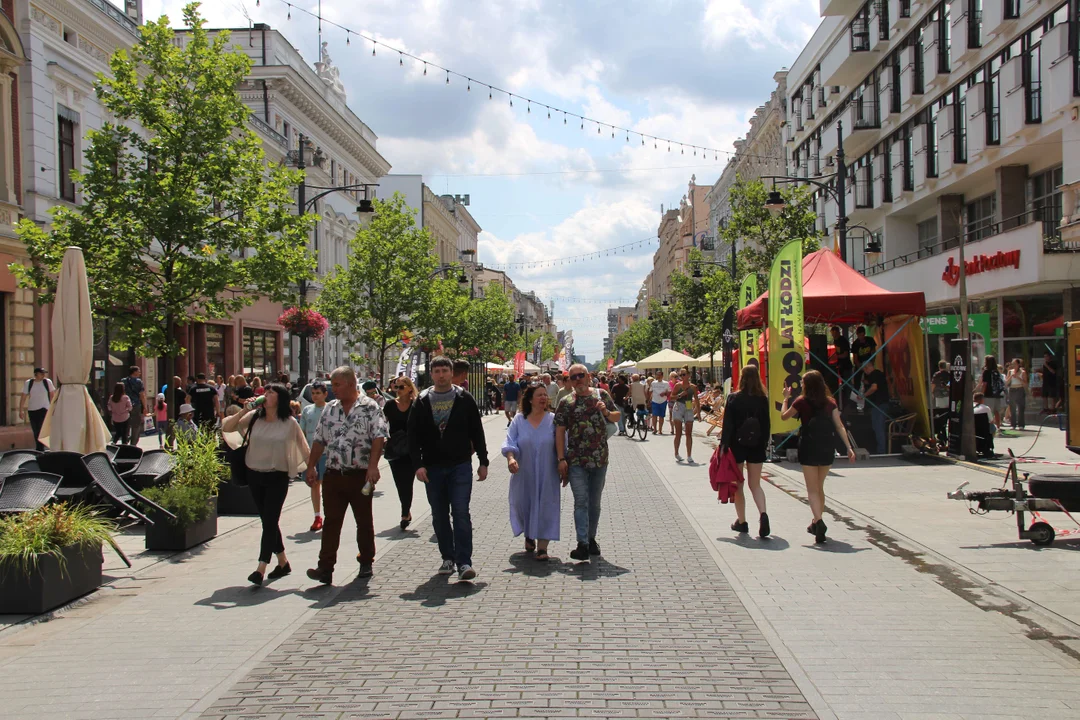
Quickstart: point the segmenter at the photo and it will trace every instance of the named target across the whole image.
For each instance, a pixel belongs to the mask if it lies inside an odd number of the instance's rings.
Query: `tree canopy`
[[[765,206],[769,190],[761,180],[745,182],[740,179],[729,189],[731,213],[720,233],[726,242],[737,241],[739,248],[738,255],[748,270],[766,278],[778,251],[791,240],[802,238],[804,256],[820,248],[816,226],[817,218],[815,213],[810,190],[804,187],[785,184],[776,186],[786,204],[785,210],[775,217]]]

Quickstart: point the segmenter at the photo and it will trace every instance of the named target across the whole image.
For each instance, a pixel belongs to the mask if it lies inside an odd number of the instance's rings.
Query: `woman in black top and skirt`
[[[722,448],[732,450],[741,474],[745,463],[747,474],[747,483],[760,516],[759,537],[767,537],[770,533],[770,525],[766,510],[766,501],[761,485],[762,468],[766,458],[770,434],[770,424],[767,394],[762,384],[757,365],[748,365],[742,368],[739,383],[739,391],[728,396],[724,411],[721,439]],[[735,493],[734,502],[738,518],[731,528],[740,533],[749,533],[749,527],[746,517],[746,507],[744,490],[741,484]]]
[[[385,455],[388,460],[401,504],[401,516],[400,529],[405,530],[412,521],[411,510],[415,472],[408,449],[407,430],[408,418],[417,395],[417,390],[410,378],[402,376],[394,379],[390,387],[396,398],[394,402],[387,402],[382,409],[389,425],[390,438],[386,446]]]
[[[791,397],[791,386],[785,386],[781,417],[787,420],[797,415],[801,423],[799,437],[798,457],[801,465],[813,518],[806,531],[814,535],[817,543],[825,543],[827,527],[822,518],[824,510],[824,481],[836,457],[836,438],[838,434],[847,449],[847,456],[850,462],[855,463],[855,456],[837,406],[827,388],[823,377],[819,371],[811,370],[802,377],[802,395],[792,402]]]

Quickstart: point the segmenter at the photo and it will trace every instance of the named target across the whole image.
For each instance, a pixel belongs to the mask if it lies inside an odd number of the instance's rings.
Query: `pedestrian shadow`
[[[870,550],[870,547],[855,547],[846,542],[834,539],[830,537],[825,543],[819,544],[813,541],[810,545],[803,546],[816,551],[840,554],[850,554]]]
[[[786,550],[790,547],[790,543],[785,539],[777,535],[773,535],[763,538],[745,534],[741,534],[737,537],[717,537],[716,541],[747,548],[774,551]]]
[[[596,581],[602,578],[616,577],[632,572],[628,569],[611,563],[601,557],[594,557],[591,562],[582,561],[560,562],[556,565],[558,572],[576,577],[583,582]]]
[[[411,592],[403,593],[399,596],[403,601],[418,602],[425,607],[439,607],[445,605],[448,600],[457,600],[466,598],[478,593],[488,585],[484,582],[459,582],[454,580],[453,576],[441,575],[435,575]]]
[[[297,589],[278,590],[271,586],[244,585],[217,589],[208,597],[196,601],[193,605],[211,607],[217,610],[225,610],[257,606],[278,599],[287,595],[299,594]]]
[[[327,608],[349,603],[357,603],[369,600],[378,596],[370,588],[370,578],[354,577],[352,581],[342,587],[337,594],[333,594],[327,601],[323,589],[333,587],[326,585],[319,585],[309,588],[302,593],[306,597],[320,601],[312,607]]]
[[[376,534],[376,537],[381,538],[399,539],[408,538],[419,538],[420,536],[418,531],[410,527],[403,531],[400,529],[400,525],[395,525]]]
[[[1074,537],[1068,537],[1064,538],[1056,538],[1051,546],[1037,546],[1029,540],[1023,540],[1001,543],[990,543],[971,546],[960,546],[961,549],[970,549],[974,550],[994,548],[999,549],[1013,549],[1033,551],[1046,551],[1054,549],[1065,550],[1080,551],[1080,538]]]
[[[510,556],[509,561],[512,566],[501,571],[508,574],[519,574],[531,577],[545,578],[555,573],[562,564],[562,560],[552,555],[548,561],[537,561],[531,552],[519,552]]]
[[[319,532],[305,531],[286,536],[287,539],[292,541],[297,544],[306,544],[317,541],[321,539],[321,535]]]

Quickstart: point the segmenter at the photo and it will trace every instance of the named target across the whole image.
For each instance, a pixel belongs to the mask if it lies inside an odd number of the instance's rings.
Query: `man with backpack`
[[[35,366],[33,376],[24,383],[24,389],[20,404],[20,418],[29,419],[37,451],[46,451],[45,446],[38,441],[43,423],[51,403],[55,398],[56,391],[52,381],[47,378],[45,368]]]
[[[129,375],[123,381],[124,389],[131,401],[132,407],[128,421],[129,425],[127,437],[131,445],[138,445],[139,438],[143,435],[144,415],[148,414],[150,406],[147,401],[145,389],[141,376],[141,371],[139,367],[134,365],[129,367]]]

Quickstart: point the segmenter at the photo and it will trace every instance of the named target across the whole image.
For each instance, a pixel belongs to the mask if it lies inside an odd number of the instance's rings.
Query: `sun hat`
[[[185,403],[180,406],[179,410],[179,414],[181,415],[189,413],[194,413],[194,409],[192,405],[187,403]]]

